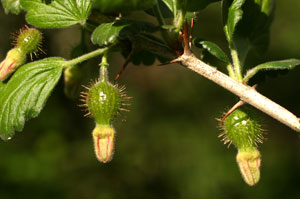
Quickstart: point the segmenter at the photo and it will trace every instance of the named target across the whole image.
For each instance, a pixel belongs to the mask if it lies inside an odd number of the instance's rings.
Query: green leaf
[[[226,37],[230,45],[233,41],[233,35],[235,31],[236,27],[238,23],[242,18],[243,12],[241,8],[242,6],[245,2],[245,0],[223,0],[222,6],[223,12],[223,17],[224,29]]]
[[[224,63],[229,63],[229,59],[225,52],[216,44],[212,42],[208,41],[205,41],[198,39],[197,38],[194,42],[195,46],[202,48],[206,50],[212,55],[219,59],[221,61],[226,62]]]
[[[268,46],[269,38],[270,26],[273,19],[274,9],[274,0],[247,0],[243,6],[243,10],[244,12],[243,17],[239,24],[238,24],[236,33],[240,40],[245,40],[242,42],[247,43],[249,49],[251,48],[255,50],[259,53],[262,53],[266,51]],[[243,47],[237,50],[242,51]]]
[[[296,67],[296,66],[300,65],[300,60],[298,59],[286,59],[288,60],[273,61],[264,63],[257,66],[248,71],[244,78],[244,79],[246,82],[250,80],[256,73],[262,70],[290,70]]]
[[[221,0],[186,0],[187,4],[187,11],[191,12],[198,11],[204,9],[210,4]]]
[[[54,0],[48,5],[44,3],[40,0],[21,0],[21,4],[24,9],[28,11],[26,18],[27,22],[39,28],[62,28],[70,26],[79,23],[84,26],[86,20],[90,13],[92,5],[90,0]]]
[[[18,69],[7,83],[0,83],[0,89],[1,93],[0,98],[0,137],[4,140],[9,140],[13,136],[15,131],[22,131],[25,121],[31,118],[37,117],[44,106],[46,101],[54,87],[57,83],[61,75],[63,67],[64,59],[60,58],[48,58],[38,61],[29,63]]]
[[[249,51],[249,50],[253,49],[260,53],[260,54],[266,51],[268,46],[270,26],[273,18],[274,8],[274,0],[234,0],[223,0],[223,12],[224,30],[231,49],[233,46],[238,52],[241,63],[244,61]]]
[[[158,6],[162,15],[163,18],[173,18],[174,16],[173,11],[171,11],[171,10],[162,0],[158,0]],[[152,16],[156,16],[153,10],[153,6],[152,8],[150,8],[144,11],[148,14]]]
[[[210,4],[221,0],[162,0],[173,13],[176,18],[177,14],[177,10],[181,10],[185,13],[188,12],[192,12],[201,10],[205,8]]]
[[[175,11],[176,9],[176,0],[161,0],[166,4],[164,5],[168,5],[167,6],[170,10],[171,11],[174,13],[177,11]]]
[[[167,30],[173,30],[177,28],[173,25],[162,25],[161,28]]]
[[[5,14],[12,13],[18,15],[22,10],[22,8],[20,4],[20,0],[1,0],[5,13]]]
[[[93,7],[100,9],[100,11],[101,11],[105,13],[115,12],[115,13],[119,12],[123,12],[137,10],[144,10],[151,7],[155,5],[157,1],[155,0],[94,0],[93,5]]]
[[[122,54],[125,58],[130,60],[134,65],[138,65],[142,64],[148,66],[153,65],[155,61],[156,57],[161,63],[166,63],[168,60],[160,56],[160,54],[153,53],[149,48],[155,48],[148,44],[151,42],[153,46],[154,43],[156,47],[161,46],[165,46],[165,43],[159,38],[151,34],[141,33],[143,34],[138,35],[131,39],[130,43],[126,41],[122,42]]]
[[[187,12],[192,12],[201,10],[205,8],[210,4],[221,0],[176,0],[177,2],[177,7],[178,9],[182,9],[184,12],[189,11]]]
[[[112,44],[116,42],[120,39],[124,39],[130,37],[132,37],[137,34],[145,32],[153,32],[157,30],[159,28],[154,25],[150,23],[146,22],[135,21],[123,20],[119,20],[111,23],[104,23],[100,25],[96,28],[92,34],[91,39],[91,40],[93,44],[97,44],[101,46],[106,46]]]

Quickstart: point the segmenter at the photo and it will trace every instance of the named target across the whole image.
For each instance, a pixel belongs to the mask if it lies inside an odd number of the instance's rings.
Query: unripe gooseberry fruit
[[[111,83],[104,81],[99,81],[90,88],[87,94],[86,101],[87,106],[90,113],[94,118],[97,124],[101,124],[106,125],[110,124],[115,117],[116,117],[120,110],[122,101],[122,97],[120,92],[117,87],[113,86]]]
[[[249,108],[244,106],[237,109],[230,114],[224,121],[222,126],[223,132],[219,137],[223,137],[222,140],[225,144],[234,144],[239,150],[244,149],[255,147],[257,146],[257,143],[262,143],[263,141],[262,131],[260,123],[258,118],[254,112]]]
[[[41,32],[34,28],[30,28],[26,26],[24,27],[26,28],[21,29],[19,33],[15,37],[15,42],[14,40],[15,47],[9,51],[7,53],[6,57],[0,64],[0,81],[2,81],[8,78],[19,66],[23,65],[26,61],[26,54],[28,54],[29,53],[32,58],[32,53],[36,54],[39,49],[43,52],[40,48],[40,45],[42,38]]]
[[[40,48],[42,37],[42,35],[40,31],[34,28],[30,28],[26,26],[24,27],[26,28],[22,28],[17,36],[16,35],[15,42],[15,46],[23,51],[23,53],[27,54],[36,53]]]
[[[121,110],[127,110],[122,107],[129,104],[122,103],[129,99],[124,91],[125,87],[119,88],[113,85],[104,78],[99,81],[89,88],[88,87],[88,92],[82,92],[83,101],[86,103],[82,106],[86,106],[89,113],[85,116],[92,116],[95,120],[96,126],[92,132],[94,143],[94,147],[96,156],[99,161],[105,163],[111,160],[113,155],[114,149],[114,141],[116,133],[111,123],[120,112]]]
[[[251,186],[255,185],[259,181],[260,177],[260,173],[261,157],[259,152],[256,147],[257,147],[257,143],[262,143],[263,139],[261,127],[258,118],[252,110],[246,107],[240,107],[234,111],[225,119],[222,127],[224,131],[219,137],[223,137],[222,141],[226,144],[234,144],[238,150],[238,153],[236,157],[237,162],[241,172],[243,178],[246,183]]]

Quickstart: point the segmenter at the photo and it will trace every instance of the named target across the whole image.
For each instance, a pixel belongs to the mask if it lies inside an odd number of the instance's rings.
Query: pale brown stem
[[[184,66],[191,70],[192,70],[201,75],[212,81],[240,97],[241,100],[253,106],[272,117],[298,132],[300,132],[300,124],[299,119],[293,114],[283,107],[277,104],[259,93],[253,88],[237,81],[212,67],[195,57],[192,53],[188,54],[185,53],[180,57],[175,60],[178,61]]]

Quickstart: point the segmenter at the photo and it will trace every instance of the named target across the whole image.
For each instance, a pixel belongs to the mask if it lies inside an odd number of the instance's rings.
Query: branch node
[[[182,57],[181,56],[177,58],[170,61],[169,64],[181,62],[182,61]]]

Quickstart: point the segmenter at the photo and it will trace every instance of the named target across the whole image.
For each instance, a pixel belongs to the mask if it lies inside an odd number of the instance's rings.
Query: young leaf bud
[[[258,182],[260,178],[260,170],[261,160],[259,151],[255,148],[252,148],[252,149],[245,151],[239,151],[236,157],[237,162],[239,166],[242,176],[244,180],[248,185],[252,186],[258,183]]]
[[[109,125],[96,125],[95,129],[94,129],[92,134],[93,136],[95,153],[97,158],[99,161],[104,163],[108,162],[112,159],[114,150],[115,131],[114,128]]]
[[[4,81],[6,79],[21,65],[25,63],[26,59],[26,55],[18,48],[14,48],[9,51],[8,52],[5,59],[0,63],[0,81]]]
[[[22,52],[26,54],[33,53],[35,53],[40,47],[41,42],[42,38],[42,35],[40,31],[34,28],[30,28],[26,26],[25,28],[21,29],[19,34],[16,38],[16,42],[15,40],[16,46],[17,48],[21,49]]]

